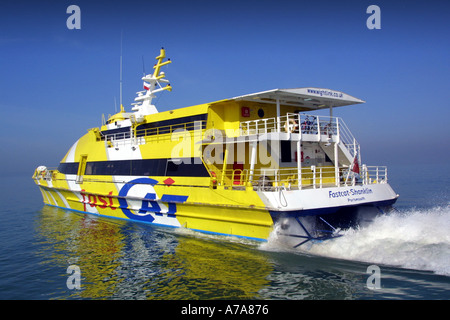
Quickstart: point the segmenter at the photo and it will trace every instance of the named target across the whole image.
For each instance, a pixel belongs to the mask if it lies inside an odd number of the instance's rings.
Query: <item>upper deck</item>
[[[241,186],[254,185],[262,177],[269,177],[276,182],[275,185],[289,184],[289,187],[314,186],[338,186],[342,183],[356,183],[348,173],[356,160],[366,174],[360,174],[364,181],[370,181],[368,174],[371,170],[372,181],[386,181],[386,169],[361,165],[360,146],[342,119],[337,117],[303,113],[307,110],[329,109],[331,114],[334,107],[361,103],[365,102],[341,92],[326,89],[309,88],[277,89],[165,112],[146,116],[143,123],[130,122],[130,126],[122,128],[120,132],[112,130],[101,131],[101,138],[106,148],[119,150],[125,148],[158,149],[159,157],[174,158],[173,149],[185,142],[185,147],[181,147],[175,158],[198,158],[203,162],[211,178],[216,180],[219,185]],[[253,154],[259,154],[265,145],[270,158],[269,165]],[[311,152],[312,144],[316,144],[317,148]],[[341,178],[347,173],[346,179]]]
[[[342,119],[333,116],[333,108],[363,103],[364,101],[342,92],[328,89],[309,87],[305,88],[277,89],[248,94],[194,106],[160,112],[151,103],[155,93],[172,89],[160,68],[171,61],[163,62],[166,52],[162,49],[153,73],[143,77],[145,91],[139,91],[131,112],[126,112],[121,105],[121,111],[111,117],[99,128],[90,129],[86,135],[78,140],[61,162],[60,173],[76,175],[77,183],[82,183],[84,174],[91,180],[98,176],[182,176],[185,184],[219,187],[245,187],[259,186],[261,178],[266,189],[266,180],[271,180],[270,187],[277,188],[283,187],[294,188],[337,186],[358,182],[350,172],[359,171],[362,183],[386,181],[386,171],[375,167],[376,177],[369,176],[369,167],[361,164],[360,146]],[[330,116],[308,114],[321,109],[329,109]],[[186,159],[189,165],[180,166]]]

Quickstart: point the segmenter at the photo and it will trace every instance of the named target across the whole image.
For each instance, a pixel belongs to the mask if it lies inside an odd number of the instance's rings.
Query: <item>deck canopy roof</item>
[[[344,93],[343,92],[320,88],[295,88],[291,89],[276,89],[249,94],[235,97],[227,100],[230,101],[254,101],[254,102],[283,105],[298,107],[305,111],[308,110],[316,110],[334,107],[338,107],[355,104],[364,103],[365,101],[359,99]]]

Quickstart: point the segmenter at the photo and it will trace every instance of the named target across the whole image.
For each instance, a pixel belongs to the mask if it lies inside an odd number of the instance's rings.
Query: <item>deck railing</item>
[[[171,133],[177,130],[191,131],[205,129],[206,125],[206,121],[198,121],[182,123],[163,126],[159,126],[155,127],[136,130],[136,136],[139,137],[146,136],[159,135]]]
[[[364,184],[366,184],[387,183],[388,178],[387,167],[388,166],[365,166],[365,164],[362,168],[361,174],[360,175],[362,179]]]
[[[136,145],[143,144],[150,141],[171,140],[172,136],[171,134],[177,131],[191,131],[196,132],[196,130],[203,130],[206,126],[206,121],[196,121],[190,122],[155,127],[136,130],[134,127],[130,127],[130,131],[102,135],[107,147],[113,147],[117,148],[121,146],[130,145]]]
[[[287,113],[286,115],[277,117],[258,119],[240,122],[240,133],[245,136],[248,135],[261,134],[277,132],[286,132],[306,134],[316,134],[338,135],[338,121],[343,121],[338,118],[326,116],[321,116],[292,113]]]
[[[298,168],[260,169],[228,169],[224,171],[213,172],[213,177],[217,184],[228,188],[232,187],[237,189],[250,186],[258,190],[271,191],[281,189],[321,188],[340,186],[351,186],[365,184],[387,183],[387,167],[383,166],[363,166],[359,175],[349,172],[349,168],[340,168],[338,181],[336,181],[335,171],[335,167],[324,167],[313,166],[309,167],[303,167],[300,172],[300,179]]]
[[[57,168],[45,168],[45,170],[40,171],[39,172],[37,168],[33,174],[32,178],[36,180],[42,180],[51,181],[55,178],[57,171],[58,173]]]
[[[300,140],[315,141],[320,141],[323,135],[329,138],[333,136],[337,136],[338,140],[346,147],[349,152],[351,157],[360,156],[360,146],[345,123],[342,118],[336,117],[312,115],[295,113],[287,113],[286,115],[277,117],[258,119],[240,122],[240,135],[245,136],[256,135],[279,132],[286,132],[299,134]]]

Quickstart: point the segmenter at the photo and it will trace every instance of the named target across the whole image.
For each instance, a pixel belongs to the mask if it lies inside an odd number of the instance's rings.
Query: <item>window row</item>
[[[120,175],[143,176],[179,176],[202,177],[210,177],[200,158],[182,158],[180,159],[154,159],[132,160],[104,161],[87,162],[84,174],[87,175]],[[64,174],[77,174],[78,172],[79,162],[74,162],[72,163],[59,163],[58,171]]]

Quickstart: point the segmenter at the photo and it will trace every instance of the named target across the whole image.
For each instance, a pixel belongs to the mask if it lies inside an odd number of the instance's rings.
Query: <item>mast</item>
[[[123,104],[122,90],[123,84],[122,66],[123,54],[123,44],[122,46],[123,40],[123,31],[122,29],[121,36],[121,40],[120,57],[120,99],[119,97],[120,104],[120,108],[122,113],[124,111]]]
[[[157,63],[153,66],[154,70],[153,74],[147,74],[142,77],[144,89],[144,91],[137,92],[138,97],[135,98],[136,103],[132,104],[135,106],[132,109],[135,113],[137,120],[142,119],[146,115],[154,114],[158,112],[155,106],[150,103],[155,96],[156,98],[155,93],[160,92],[166,90],[171,91],[172,89],[169,82],[165,77],[165,73],[161,71],[161,67],[169,64],[172,62],[169,58],[167,61],[163,61],[166,57],[164,48],[161,48],[159,56],[156,57]]]

